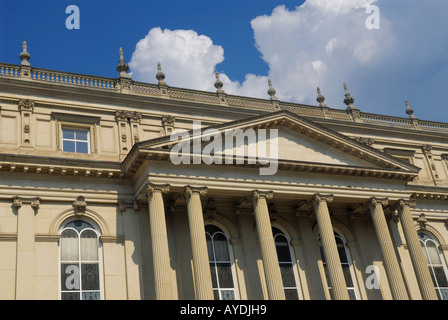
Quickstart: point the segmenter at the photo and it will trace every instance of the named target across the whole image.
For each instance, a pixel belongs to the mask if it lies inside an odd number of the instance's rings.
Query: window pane
[[[214,300],[220,300],[219,291],[220,290],[213,290],[214,298]]]
[[[72,139],[73,141],[74,137],[74,130],[72,129],[65,129],[61,130],[63,131],[63,139]]]
[[[98,292],[83,292],[82,295],[82,300],[100,300],[100,293]]]
[[[209,234],[206,234],[206,238],[207,248],[209,260],[210,262],[215,261],[211,237]]]
[[[429,256],[430,262],[433,264],[437,264],[437,265],[441,264],[440,258],[437,246],[436,245],[433,240],[427,240],[426,243],[427,249]]]
[[[439,298],[442,300],[448,300],[448,289],[441,289],[437,291],[439,292]]]
[[[233,290],[222,290],[221,293],[221,300],[235,300],[235,295]]]
[[[79,292],[63,292],[61,295],[61,299],[64,300],[80,300],[80,296]]]
[[[216,271],[215,263],[211,263],[210,266],[211,275],[212,281],[212,287],[214,288],[218,288],[217,278]]]
[[[345,246],[341,238],[337,237],[335,238],[341,263],[348,263],[347,254],[346,256]]]
[[[348,292],[350,300],[356,300],[356,294],[354,289],[348,289]]]
[[[69,221],[65,226],[65,228],[73,228],[77,230],[79,232],[81,232],[83,229],[88,228],[94,229],[93,226],[85,221],[79,220]]]
[[[76,264],[70,264],[62,263],[61,266],[61,290],[63,291],[74,290],[79,290],[80,288],[80,283],[79,266]]]
[[[75,142],[73,141],[64,140],[63,143],[63,151],[66,152],[75,152]]]
[[[297,300],[299,299],[297,290],[295,289],[285,289],[284,291],[286,300]]]
[[[77,130],[75,131],[76,139],[76,140],[80,141],[78,140],[87,141],[88,139],[88,131],[86,130]]]
[[[346,264],[342,264],[343,271],[347,287],[353,287],[353,283],[349,267],[350,266]]]
[[[64,261],[78,261],[79,259],[78,236],[78,234],[73,230],[69,229],[62,231],[61,238],[61,260]]]
[[[444,270],[442,266],[438,267],[433,267],[436,279],[439,287],[448,287],[448,283]]]
[[[97,263],[93,264],[84,264],[84,262],[81,266],[82,284],[82,289],[85,290],[99,290],[99,270],[98,265]]]
[[[233,280],[232,275],[231,268],[230,264],[217,264],[217,270],[218,274],[219,286],[221,288],[233,288]]]
[[[81,142],[77,141],[76,144],[76,152],[79,153],[88,153],[88,143],[86,142]]]
[[[81,260],[84,261],[97,261],[98,259],[98,251],[97,234],[92,230],[86,230],[81,233]]]
[[[278,258],[279,262],[291,262],[291,257],[289,247],[287,240],[284,236],[280,235],[275,237],[275,241],[277,253]]]
[[[229,250],[227,242],[227,238],[221,233],[216,233],[213,237],[213,241],[215,252],[216,261],[230,261]]]
[[[292,265],[280,265],[280,268],[283,285],[285,287],[296,287],[296,284]]]

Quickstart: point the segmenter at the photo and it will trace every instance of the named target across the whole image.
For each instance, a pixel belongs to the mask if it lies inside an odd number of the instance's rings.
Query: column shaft
[[[269,300],[284,300],[285,296],[283,286],[279,264],[275,246],[266,198],[272,197],[272,192],[268,193],[264,193],[259,191],[254,191],[253,198],[256,224],[262,255],[263,264],[266,280],[268,294]]]
[[[408,296],[399,265],[394,246],[387,224],[382,205],[387,205],[387,200],[385,199],[371,198],[369,204],[369,208],[383,257],[386,271],[389,281],[393,299],[396,300],[407,300]]]
[[[337,247],[333,229],[327,204],[327,202],[332,201],[332,196],[321,195],[317,194],[313,200],[313,201],[317,223],[319,227],[323,250],[325,256],[328,273],[329,283],[332,289],[332,299],[337,300],[349,300],[348,292]]]
[[[173,300],[173,292],[171,280],[171,276],[169,272],[171,270],[168,243],[166,221],[162,192],[167,192],[169,189],[169,185],[158,186],[156,185],[150,184],[147,186],[150,221],[151,241],[152,249],[156,300]]]
[[[415,205],[415,203],[401,199],[397,207],[402,225],[406,241],[417,279],[423,300],[436,300],[438,299],[424,255],[412,218],[410,207]]]
[[[214,300],[213,290],[208,253],[203,216],[202,206],[200,198],[200,194],[205,194],[206,188],[201,189],[188,186],[187,185],[186,190],[187,206],[189,222],[190,234],[193,258],[193,267],[195,284],[196,298],[198,300]]]

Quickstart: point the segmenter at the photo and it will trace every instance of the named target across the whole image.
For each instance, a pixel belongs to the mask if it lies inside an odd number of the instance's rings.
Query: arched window
[[[236,299],[236,294],[233,273],[233,264],[229,248],[228,239],[225,233],[221,229],[214,225],[206,225],[205,227],[208,252],[213,288],[214,296],[215,300],[232,300]]]
[[[341,262],[341,264],[350,300],[358,300],[357,288],[355,286],[354,275],[353,273],[351,260],[348,252],[342,238],[338,233],[334,232],[337,248]],[[322,260],[325,271],[327,282],[329,282],[328,273],[324,254],[322,245],[321,243],[320,249]],[[331,296],[331,287],[329,287],[330,294]],[[318,240],[320,240],[320,236],[319,234]]]
[[[272,229],[274,237],[278,260],[280,267],[281,274],[284,290],[286,300],[299,300],[299,294],[297,284],[296,273],[294,269],[294,261],[292,257],[291,250],[289,245],[288,240],[285,235],[279,228],[273,227]]]
[[[437,293],[440,300],[448,300],[448,292],[447,269],[442,254],[438,247],[440,246],[435,239],[425,233],[420,232],[418,233],[421,244],[432,279]]]
[[[74,220],[65,224],[61,231],[60,248],[61,280],[61,300],[100,300],[101,298],[99,251],[99,243],[98,234],[94,227],[86,221],[78,220]]]

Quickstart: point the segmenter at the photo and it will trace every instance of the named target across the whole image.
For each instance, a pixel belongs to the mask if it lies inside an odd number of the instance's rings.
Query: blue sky
[[[316,86],[320,87],[329,107],[345,109],[343,83],[346,82],[357,107],[366,112],[406,117],[404,100],[408,99],[418,118],[430,120],[448,122],[448,109],[445,105],[445,90],[448,86],[448,21],[448,0],[301,0],[239,0],[170,0],[160,1],[70,0],[0,0],[0,62],[18,64],[22,41],[26,40],[31,57],[30,64],[36,67],[111,77],[117,77],[118,50],[120,46],[124,49],[125,58],[131,67],[132,77],[137,80],[155,83],[156,63],[161,61],[168,85],[213,91],[214,71],[219,71],[227,93],[267,98],[267,79],[271,78],[280,100],[316,105]],[[380,9],[380,30],[367,30],[365,20],[369,17],[364,8],[373,4]],[[68,30],[65,25],[68,16],[65,12],[68,5],[77,5],[80,11],[80,30]]]

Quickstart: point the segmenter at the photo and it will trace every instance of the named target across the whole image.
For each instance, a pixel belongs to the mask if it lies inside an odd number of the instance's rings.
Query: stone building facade
[[[345,110],[328,107],[319,89],[316,107],[279,101],[269,81],[267,100],[228,95],[216,74],[216,93],[169,87],[160,65],[155,84],[133,81],[121,49],[116,79],[35,68],[29,62],[31,57],[24,42],[20,65],[0,63],[0,288],[0,299],[273,299],[334,300],[448,299],[447,266],[448,260],[448,124],[418,119],[407,102],[404,118],[361,112],[345,86]],[[246,135],[239,145],[224,145],[227,132]],[[213,145],[219,151],[212,160],[200,156]],[[264,149],[272,152],[254,160],[249,151]],[[173,150],[189,150],[188,154],[173,159]],[[273,174],[260,174],[276,160]],[[258,135],[256,140],[250,140],[250,132]]]

